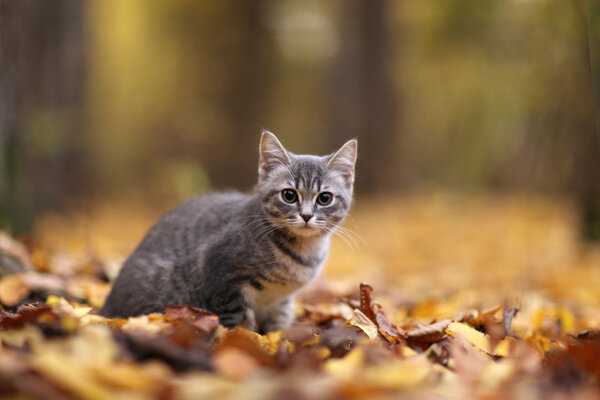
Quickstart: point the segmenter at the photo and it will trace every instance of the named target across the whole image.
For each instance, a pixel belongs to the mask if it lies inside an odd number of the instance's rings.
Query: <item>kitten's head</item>
[[[287,151],[273,134],[263,130],[260,146],[259,177],[258,189],[262,196],[263,209],[268,217],[276,226],[286,228],[296,235],[306,237],[324,234],[332,231],[346,216],[351,202],[355,172],[355,163],[357,155],[357,141],[353,139],[347,142],[336,152],[327,156],[297,155]]]

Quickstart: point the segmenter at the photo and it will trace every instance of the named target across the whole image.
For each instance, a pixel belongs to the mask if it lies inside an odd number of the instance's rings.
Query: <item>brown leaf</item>
[[[253,335],[260,336],[253,332],[237,327],[225,333],[225,334],[215,349],[215,353],[217,354],[226,350],[234,348],[244,352],[255,360],[259,365],[271,367],[274,366],[274,358],[263,348],[259,342]]]
[[[350,325],[358,328],[364,332],[371,340],[377,339],[378,335],[378,328],[373,321],[366,316],[361,310],[355,309],[352,317],[346,323]]]
[[[588,341],[586,340],[600,341],[600,331],[593,329],[589,328],[580,332],[575,336],[568,334],[567,335],[569,338],[575,341]]]
[[[372,321],[375,321],[375,316],[371,307],[371,293],[373,289],[370,285],[361,282],[360,287],[360,309],[364,315]]]
[[[214,355],[214,366],[217,372],[229,378],[236,379],[243,379],[248,377],[253,374],[256,370],[260,368],[260,363],[253,357],[246,352],[237,348],[233,347],[222,350]]]
[[[396,327],[391,323],[383,311],[381,306],[378,304],[373,304],[372,308],[374,311],[376,323],[378,327],[380,332],[390,343],[394,344],[404,336],[406,332],[402,332]]]
[[[344,355],[353,348],[355,344],[362,336],[357,332],[355,328],[340,323],[340,324],[334,326],[320,332],[320,344],[327,347],[331,352],[332,357],[340,357]]]
[[[173,319],[178,320],[183,320],[204,332],[211,333],[215,331],[219,326],[219,320],[217,315],[208,311],[192,307],[188,305],[183,306],[172,306],[165,309],[164,314]]]
[[[114,333],[116,340],[131,358],[139,361],[143,361],[151,359],[158,359],[164,361],[176,371],[185,371],[191,369],[211,370],[212,366],[210,358],[207,352],[196,348],[192,351],[174,344],[166,338],[154,338],[117,331]]]
[[[600,364],[598,361],[600,358],[600,341],[585,341],[573,345],[569,345],[566,350],[553,350],[547,353],[547,357],[543,368],[546,372],[552,384],[561,386],[569,389],[573,389],[579,386],[595,382],[597,383],[600,379]]]
[[[309,323],[305,322],[295,322],[287,329],[283,333],[283,337],[290,342],[299,345],[312,341],[318,344],[318,338],[316,335],[315,329],[313,325]],[[317,340],[315,341],[315,337]]]
[[[453,367],[458,376],[462,381],[470,383],[476,380],[481,374],[487,363],[491,362],[491,358],[475,348],[476,347],[471,346],[467,339],[461,336],[457,336],[449,347],[450,354],[453,361]]]
[[[429,325],[424,325],[420,324],[415,328],[409,331],[406,335],[407,340],[424,343],[434,343],[442,339],[445,334],[445,330],[449,325],[453,321],[449,320],[442,320]]]
[[[519,311],[520,311],[518,307],[508,307],[510,308],[505,308],[503,311],[503,321],[502,321],[506,335],[511,335],[511,327],[513,318],[517,315]]]
[[[479,312],[475,310],[471,312],[463,317],[462,322],[466,322],[472,326],[477,327],[495,323],[502,322],[499,316],[499,312],[503,310],[503,305],[496,306],[497,307]]]
[[[19,308],[16,314],[8,313],[0,310],[0,329],[17,329],[21,328],[27,324],[36,321],[43,316],[54,318],[57,318],[50,306],[43,306],[25,305],[20,307]]]
[[[319,303],[317,304],[305,304],[304,309],[306,313],[306,317],[316,324],[320,324],[328,322],[336,318],[346,320],[352,316],[353,309],[347,303]]]

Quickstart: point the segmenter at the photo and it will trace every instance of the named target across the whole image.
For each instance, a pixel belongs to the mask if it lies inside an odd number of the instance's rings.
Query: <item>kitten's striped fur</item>
[[[167,306],[188,304],[215,312],[226,327],[241,325],[252,330],[266,332],[287,327],[292,319],[293,297],[296,291],[310,282],[319,274],[328,253],[330,235],[347,214],[352,198],[357,142],[351,139],[334,154],[326,156],[295,155],[287,151],[272,133],[264,131],[261,138],[258,183],[250,194],[232,193],[213,194],[195,198],[177,207],[160,219],[125,263],[100,314],[111,317],[122,317],[163,311]],[[290,202],[283,196],[286,189],[294,191],[297,201]],[[325,192],[329,192],[318,199],[332,199],[329,204],[321,205],[316,197]]]

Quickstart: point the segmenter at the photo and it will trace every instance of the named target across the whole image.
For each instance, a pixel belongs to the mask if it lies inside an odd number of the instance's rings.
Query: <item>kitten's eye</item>
[[[284,189],[282,192],[282,197],[286,203],[293,203],[297,201],[298,197],[296,191],[292,189]]]
[[[323,192],[319,194],[317,198],[317,202],[321,205],[328,205],[333,199],[333,194],[329,192]]]

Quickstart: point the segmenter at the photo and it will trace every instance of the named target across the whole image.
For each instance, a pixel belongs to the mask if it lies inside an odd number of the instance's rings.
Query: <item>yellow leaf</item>
[[[403,357],[411,357],[416,356],[420,353],[418,353],[416,351],[409,347],[405,345],[402,345],[400,348],[401,353]]]
[[[497,344],[491,353],[492,355],[505,357],[509,355],[510,347],[511,347],[511,343],[516,343],[516,339],[512,338],[514,337],[507,336],[499,342]]]
[[[274,355],[277,351],[282,335],[282,331],[274,331],[262,336],[259,335],[258,339],[261,345],[269,354]]]
[[[378,328],[364,313],[357,309],[354,309],[353,315],[347,322],[348,325],[356,327],[360,329],[372,340],[377,339],[379,330]]]
[[[94,381],[91,377],[89,372],[83,364],[84,360],[68,355],[51,352],[46,352],[35,355],[30,363],[36,371],[61,388],[81,399],[96,400],[111,398],[111,393],[104,385]]]
[[[478,349],[487,353],[490,353],[490,346],[488,338],[486,335],[463,323],[457,322],[453,322],[447,327],[445,331],[449,334],[453,336],[461,335],[471,344]]]
[[[331,351],[328,347],[320,346],[322,347],[318,347],[316,352],[315,354],[315,358],[322,360],[326,359],[331,356]]]
[[[122,327],[122,330],[126,332],[139,333],[144,333],[150,335],[154,335],[166,328],[169,328],[171,325],[167,323],[162,319],[156,318],[152,318],[152,315],[144,315],[136,317],[130,317],[127,321]]]
[[[112,339],[109,328],[98,326],[82,328],[78,335],[50,342],[46,341],[38,343],[32,349],[31,365],[39,373],[59,387],[78,398],[94,400],[112,397],[109,388],[93,379],[92,370],[100,368],[110,369],[118,353],[118,349]]]
[[[349,379],[353,377],[356,372],[363,369],[365,356],[364,351],[360,348],[355,348],[344,357],[339,359],[331,359],[326,362],[324,366],[325,371],[329,374],[341,379]]]
[[[216,370],[221,374],[229,378],[236,379],[244,379],[253,374],[256,370],[260,368],[260,364],[252,356],[237,348],[231,347],[233,348],[227,348],[215,354],[213,361]]]
[[[382,363],[372,366],[367,367],[364,372],[364,380],[369,383],[383,389],[400,389],[413,387],[422,383],[432,371],[432,364],[427,361],[423,356],[403,360],[399,359],[386,363]]]
[[[19,304],[23,299],[29,295],[30,290],[25,281],[22,274],[13,274],[3,277],[0,281],[0,302],[7,306],[13,306]]]
[[[61,300],[65,300],[63,298],[55,295],[49,295],[46,300],[46,304],[50,306],[54,306],[59,304],[60,302],[61,304]]]
[[[556,310],[556,318],[560,323],[561,329],[563,333],[572,332],[576,331],[576,325],[575,318],[572,313],[567,307],[561,307]]]

